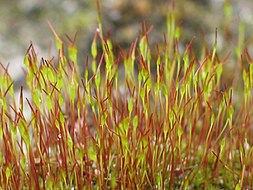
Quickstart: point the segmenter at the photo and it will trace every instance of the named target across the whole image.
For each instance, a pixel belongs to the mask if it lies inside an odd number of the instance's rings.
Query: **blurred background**
[[[39,57],[50,58],[49,48],[51,47],[51,54],[56,55],[53,36],[46,22],[50,21],[58,34],[64,38],[66,33],[72,38],[77,31],[77,38],[76,43],[79,50],[79,64],[84,63],[84,59],[90,52],[90,45],[97,26],[96,0],[26,0],[0,0],[0,62],[5,66],[9,63],[9,72],[16,83],[22,84],[25,78],[24,73],[21,68],[23,67],[23,59],[27,49],[32,42]],[[213,44],[215,28],[218,28],[218,48],[222,51],[228,51],[232,47],[230,43],[236,43],[234,40],[238,30],[239,20],[246,24],[246,39],[250,34],[252,29],[253,19],[252,20],[253,1],[249,0],[233,0],[229,1],[223,0],[175,0],[177,23],[181,28],[181,39],[183,45],[187,44],[193,36],[197,37],[194,43],[195,48],[199,48],[201,44],[201,31],[205,32],[205,38],[208,44]],[[104,33],[109,32],[113,43],[125,48],[139,36],[143,21],[149,26],[152,24],[154,28],[150,36],[151,43],[162,41],[163,37],[163,32],[166,32],[166,20],[167,4],[171,5],[171,0],[100,0]],[[231,8],[231,15],[224,13]],[[229,3],[232,6],[225,6]]]

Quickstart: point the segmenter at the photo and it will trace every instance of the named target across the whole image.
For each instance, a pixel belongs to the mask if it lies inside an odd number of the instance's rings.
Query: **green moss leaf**
[[[46,100],[47,106],[47,108],[49,111],[52,110],[53,106],[52,100],[50,96],[47,96]]]
[[[69,133],[68,132],[67,144],[70,149],[74,148],[73,147],[73,142],[71,137]]]
[[[95,152],[91,146],[89,146],[88,151],[88,155],[91,160],[95,162],[97,161],[97,157]]]
[[[75,45],[70,45],[68,48],[68,52],[70,60],[74,63],[77,63],[77,55],[78,51]]]
[[[96,38],[94,38],[94,39],[91,46],[91,52],[93,59],[95,59],[97,55],[97,47]]]
[[[40,104],[41,100],[40,99],[39,93],[40,92],[36,91],[32,94],[33,101],[35,105],[39,108],[40,108]]]

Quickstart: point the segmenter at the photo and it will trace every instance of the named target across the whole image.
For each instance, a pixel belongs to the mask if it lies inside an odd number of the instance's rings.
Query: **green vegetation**
[[[69,42],[63,42],[49,23],[56,40],[56,44],[59,54],[55,58],[38,60],[32,44],[28,50],[23,61],[27,72],[26,78],[27,84],[32,96],[31,100],[23,96],[23,87],[17,100],[14,96],[13,82],[7,70],[2,66],[3,73],[0,77],[0,137],[1,141],[0,164],[0,185],[2,189],[169,189],[230,189],[253,188],[253,164],[251,160],[253,156],[252,140],[253,130],[252,90],[253,86],[253,63],[249,53],[244,47],[244,35],[243,25],[240,26],[238,44],[235,51],[221,59],[217,50],[217,30],[214,36],[214,45],[209,49],[203,41],[202,52],[196,52],[192,47],[193,39],[182,53],[179,49],[180,37],[180,29],[177,25],[173,7],[168,11],[167,24],[167,31],[164,35],[164,42],[152,48],[149,43],[149,35],[152,29],[143,25],[142,35],[126,51],[115,49],[111,40],[104,37],[100,15],[98,15],[98,27],[91,46],[91,60],[87,58],[85,63],[77,63],[77,49],[74,40],[68,37]],[[234,56],[238,63],[238,71],[232,84],[226,84],[222,78],[227,74],[223,66]],[[30,105],[31,117],[24,117],[24,104]],[[80,64],[86,65],[83,73],[79,68]],[[118,70],[123,67],[124,74]]]

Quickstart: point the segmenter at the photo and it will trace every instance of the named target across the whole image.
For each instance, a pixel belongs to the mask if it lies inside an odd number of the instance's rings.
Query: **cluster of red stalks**
[[[77,49],[73,40],[68,37],[70,43],[64,44],[61,39],[50,26],[56,38],[56,43],[59,53],[57,58],[43,59],[39,61],[31,44],[24,59],[27,85],[31,93],[31,98],[24,97],[22,87],[18,99],[14,94],[13,83],[7,69],[2,66],[0,80],[0,137],[1,141],[0,164],[0,187],[4,189],[22,189],[27,187],[31,189],[64,189],[68,188],[85,189],[147,189],[230,188],[253,188],[252,139],[252,106],[253,66],[249,53],[242,53],[240,63],[244,66],[245,59],[250,64],[241,68],[239,76],[243,81],[243,85],[239,89],[232,85],[223,85],[224,63],[229,62],[229,58],[220,59],[216,47],[217,40],[210,51],[205,45],[200,58],[196,57],[191,41],[183,53],[178,50],[180,30],[175,24],[173,9],[168,16],[168,31],[164,35],[164,43],[158,44],[153,52],[148,39],[149,31],[144,30],[143,35],[132,44],[128,51],[121,50],[115,56],[113,44],[109,38],[104,38],[100,21],[91,48],[92,60],[86,59],[84,72],[81,74],[77,60]],[[25,106],[28,106],[30,117],[25,117]],[[119,72],[119,68],[123,68],[125,73]],[[234,100],[235,95],[240,98]],[[101,50],[97,48],[99,43]]]

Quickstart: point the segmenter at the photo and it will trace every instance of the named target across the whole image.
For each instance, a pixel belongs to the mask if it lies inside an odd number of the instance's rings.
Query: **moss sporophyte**
[[[49,26],[55,38],[58,53],[55,57],[39,60],[31,44],[24,58],[27,88],[31,94],[31,98],[25,97],[22,86],[17,98],[14,92],[14,82],[5,67],[1,63],[0,88],[0,188],[5,189],[160,189],[248,189],[253,188],[253,164],[251,160],[253,152],[252,104],[253,72],[252,60],[249,51],[242,49],[245,40],[242,26],[239,27],[239,40],[230,56],[222,56],[217,47],[217,29],[213,36],[214,44],[210,47],[203,42],[203,51],[197,53],[193,46],[197,39],[193,38],[184,48],[180,48],[181,29],[177,23],[174,7],[168,9],[167,22],[167,30],[164,34],[164,41],[153,47],[149,39],[152,28],[143,27],[142,35],[135,40],[128,49],[124,50],[114,45],[113,40],[104,36],[100,11],[98,18],[98,26],[91,44],[91,56],[87,56],[85,63],[78,63],[76,41],[68,36],[69,44],[59,36],[49,21]],[[237,79],[230,83],[224,80],[228,73],[224,70],[231,59],[238,61]],[[29,106],[29,117],[25,116],[24,106]],[[227,7],[224,12],[229,15]]]

